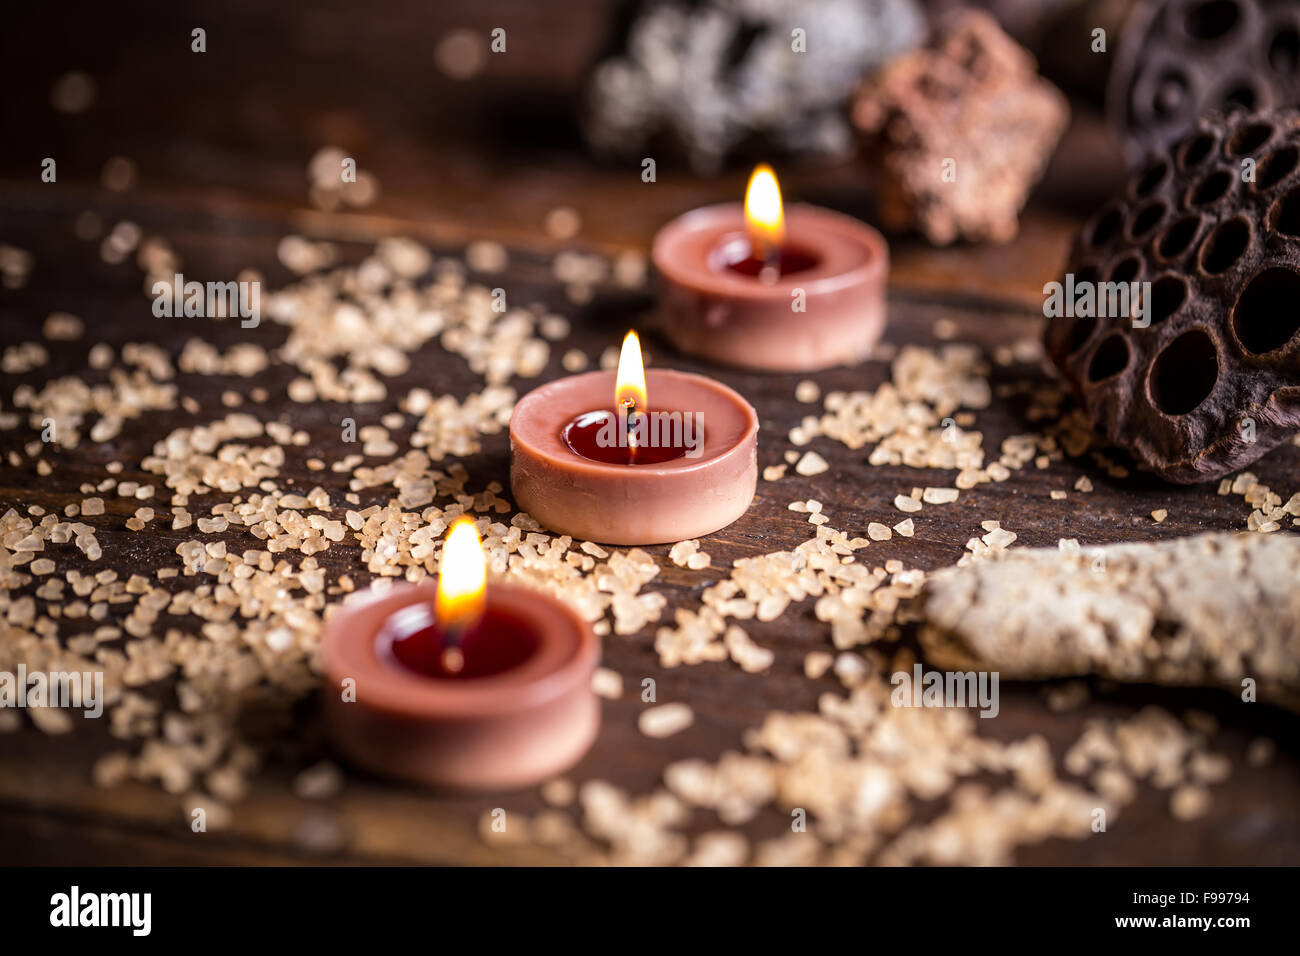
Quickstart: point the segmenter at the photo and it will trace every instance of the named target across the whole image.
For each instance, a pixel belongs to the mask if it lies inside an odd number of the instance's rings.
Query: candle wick
[[[751,242],[751,256],[759,262],[758,276],[759,281],[766,285],[776,284],[780,277],[780,260],[781,256],[779,244],[768,240],[753,238]]]
[[[443,627],[443,635],[441,657],[441,662],[444,669],[451,673],[457,673],[464,668],[464,655],[461,645],[465,631],[465,626],[457,624]]]
[[[637,449],[635,433],[634,418],[636,414],[634,402],[628,401],[623,402],[624,416],[624,424],[630,458],[635,458]]]

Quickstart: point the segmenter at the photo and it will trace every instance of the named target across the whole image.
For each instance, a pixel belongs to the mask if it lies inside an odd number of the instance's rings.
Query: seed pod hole
[[[1278,29],[1269,44],[1267,58],[1270,68],[1284,76],[1292,76],[1300,63],[1300,31],[1290,25]]]
[[[1217,381],[1219,368],[1218,359],[1213,341],[1207,333],[1200,329],[1192,329],[1173,340],[1158,356],[1152,366],[1149,381],[1149,397],[1156,408],[1171,416],[1187,414],[1197,408],[1212,392]]]
[[[1128,256],[1118,262],[1111,271],[1107,281],[1114,283],[1127,283],[1133,281],[1141,270],[1141,260],[1136,256]]]
[[[1240,11],[1236,3],[1231,0],[1208,0],[1188,8],[1185,18],[1185,29],[1190,36],[1198,40],[1214,40],[1225,36],[1235,28],[1240,18]]]
[[[1126,339],[1120,333],[1113,333],[1099,345],[1089,366],[1088,377],[1090,382],[1097,383],[1117,375],[1128,366],[1130,355],[1130,350]]]
[[[1255,109],[1260,100],[1260,95],[1253,81],[1246,79],[1242,79],[1229,86],[1220,98],[1225,111],[1237,108],[1249,111]]]
[[[1096,328],[1098,323],[1096,318],[1092,316],[1085,316],[1076,319],[1072,325],[1067,336],[1066,355],[1073,355],[1080,351],[1088,342]]]
[[[1265,354],[1285,346],[1300,328],[1300,275],[1288,268],[1272,267],[1264,270],[1254,277],[1243,291],[1233,311],[1233,330],[1242,347],[1254,354]]]
[[[1159,241],[1157,248],[1159,255],[1166,259],[1173,259],[1185,252],[1190,246],[1200,228],[1200,217],[1195,215],[1188,215],[1180,219],[1166,229]]]
[[[1271,230],[1289,237],[1300,237],[1300,187],[1295,187],[1275,201],[1270,209],[1268,216],[1268,225]]]
[[[1132,191],[1133,196],[1139,200],[1149,195],[1162,184],[1169,172],[1169,164],[1163,160],[1159,160],[1146,169],[1135,179]]]
[[[1287,146],[1270,153],[1258,162],[1254,187],[1258,191],[1265,191],[1276,185],[1292,173],[1300,160],[1300,150],[1293,146]]]
[[[1229,190],[1232,180],[1230,174],[1224,170],[1218,170],[1205,177],[1194,187],[1190,200],[1190,204],[1196,206],[1204,206],[1221,199]]]
[[[1119,231],[1123,223],[1122,213],[1117,209],[1112,209],[1102,216],[1095,225],[1090,236],[1090,243],[1094,248],[1098,248],[1109,242]]]
[[[1130,238],[1134,240],[1140,240],[1153,231],[1163,218],[1167,210],[1166,204],[1158,200],[1152,202],[1135,213],[1129,225],[1128,233]]]
[[[1188,286],[1185,280],[1176,275],[1168,274],[1153,282],[1151,289],[1151,306],[1150,317],[1151,325],[1157,325],[1176,313],[1187,299]]]
[[[1238,217],[1221,224],[1213,231],[1202,246],[1200,260],[1201,270],[1210,275],[1219,275],[1230,269],[1238,260],[1249,244],[1251,235],[1249,224],[1242,218]]]
[[[1230,139],[1228,143],[1229,154],[1235,156],[1245,156],[1254,152],[1268,141],[1273,133],[1273,127],[1267,123],[1260,122],[1249,124],[1238,130]]]
[[[1211,152],[1216,144],[1214,136],[1208,133],[1199,133],[1188,140],[1183,146],[1179,154],[1180,166],[1185,170],[1193,168],[1201,163]]]

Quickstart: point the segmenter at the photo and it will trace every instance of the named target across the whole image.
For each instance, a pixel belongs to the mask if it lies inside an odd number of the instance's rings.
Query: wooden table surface
[[[544,300],[574,320],[573,345],[596,357],[629,326],[645,326],[649,297],[605,292],[583,308],[569,304],[550,274],[549,259],[559,249],[644,250],[663,221],[700,203],[739,198],[746,168],[703,180],[665,162],[655,184],[641,183],[638,169],[594,164],[573,144],[571,106],[584,68],[604,42],[614,12],[597,0],[580,0],[558,24],[532,5],[390,3],[358,19],[342,1],[293,12],[240,2],[159,8],[128,24],[95,4],[54,11],[31,5],[6,19],[20,47],[0,61],[4,111],[0,134],[0,242],[31,251],[36,265],[25,288],[0,291],[0,344],[40,340],[40,324],[51,311],[69,311],[87,322],[82,342],[50,344],[50,364],[24,375],[0,375],[3,408],[17,385],[86,371],[90,343],[153,342],[175,354],[194,335],[224,347],[243,340],[278,346],[283,327],[152,317],[134,264],[110,265],[72,231],[77,214],[92,208],[109,224],[126,218],[171,241],[193,276],[228,277],[247,265],[261,269],[273,288],[293,278],[276,260],[276,243],[288,232],[338,239],[356,256],[382,235],[406,235],[453,255],[470,239],[493,238],[510,245],[513,265],[499,281],[511,294]],[[0,736],[0,863],[559,862],[563,857],[541,847],[490,848],[477,835],[480,814],[497,805],[530,813],[543,805],[536,791],[466,796],[430,793],[350,772],[340,796],[309,805],[289,792],[294,773],[327,755],[313,699],[261,731],[268,762],[225,831],[193,835],[175,797],[141,783],[100,790],[89,779],[94,757],[116,745],[100,722],[84,722],[70,735],[49,738],[30,725]],[[1167,793],[1145,786],[1109,832],[1081,842],[1056,840],[1017,851],[1017,862],[1085,864],[1300,863],[1300,764],[1294,715],[1217,692],[1093,685],[1093,700],[1068,714],[1049,710],[1040,685],[1002,685],[1001,717],[980,731],[1007,741],[1042,732],[1059,758],[1090,718],[1130,716],[1147,703],[1213,712],[1223,725],[1211,745],[1232,758],[1233,777],[1214,788],[1210,814],[1190,823],[1170,817]],[[1044,282],[1056,276],[1073,230],[1122,175],[1116,149],[1097,117],[1082,108],[1013,244],[935,250],[914,238],[894,237],[888,342],[934,345],[937,319],[955,322],[956,338],[988,349],[1038,332]],[[918,515],[916,538],[872,544],[871,564],[895,557],[928,570],[954,563],[983,519],[997,518],[1019,535],[1018,546],[1166,539],[1210,529],[1244,529],[1250,507],[1209,487],[1172,487],[1140,475],[1116,481],[1086,460],[1069,460],[963,493],[957,504]],[[729,662],[663,670],[652,648],[653,630],[604,640],[604,662],[629,680],[654,677],[662,700],[686,700],[696,710],[695,726],[666,740],[647,739],[636,729],[639,697],[604,702],[601,737],[571,779],[606,779],[637,794],[654,789],[666,764],[688,756],[715,758],[773,709],[808,710],[836,681],[803,677],[803,656],[831,644],[807,601],[767,625],[751,622],[750,635],[777,653],[771,672],[749,676]],[[732,559],[797,546],[811,529],[786,503],[816,497],[852,536],[874,521],[895,524],[894,495],[915,485],[949,485],[953,474],[866,465],[866,454],[820,438],[812,445],[832,466],[826,474],[761,483],[750,513],[704,543],[723,574]],[[0,507],[63,509],[109,460],[126,464],[119,479],[148,479],[139,462],[172,429],[219,416],[224,388],[249,389],[249,381],[178,374],[181,390],[201,402],[200,415],[163,411],[129,423],[112,443],[45,452],[56,471],[39,478],[33,461],[0,467]],[[782,461],[788,429],[809,411],[792,398],[799,375],[751,374],[695,363],[649,335],[656,363],[714,375],[745,394],[761,414],[759,467]],[[105,554],[96,565],[60,549],[59,569],[131,571],[175,562],[175,545],[196,535],[162,523],[139,535],[121,526],[135,505],[109,497],[107,514],[92,519]],[[331,143],[348,148],[383,184],[379,202],[361,212],[326,215],[307,205],[305,166],[316,149]],[[812,201],[870,218],[870,184],[848,163],[778,167],[788,199]],[[420,350],[410,372],[389,382],[390,401],[345,409],[360,423],[379,420],[411,386],[462,397],[482,382],[434,342]],[[452,26],[483,30],[505,24],[511,49],[471,82],[448,81],[432,66],[434,39]],[[337,404],[291,404],[282,392],[295,370],[278,364],[256,381],[273,394],[262,410],[312,434],[302,457],[338,458]],[[72,68],[95,75],[99,96],[90,111],[74,116],[53,112],[47,95],[54,78]],[[1028,430],[1023,399],[998,398],[976,416],[987,449]],[[695,606],[711,575],[675,568],[657,546],[662,573],[649,585],[676,606]],[[475,486],[508,481],[506,437],[496,436],[465,462]],[[889,379],[888,362],[818,373],[821,390],[872,388]],[[1253,470],[1284,497],[1293,492],[1300,449],[1288,446]],[[546,211],[564,204],[580,212],[583,232],[569,244],[550,241],[541,227]],[[116,194],[99,186],[100,168],[114,154],[132,158],[140,173],[134,189]],[[351,537],[317,557],[329,573],[369,580]],[[287,465],[281,479],[320,484],[341,500],[347,477]],[[1245,745],[1258,735],[1277,739],[1280,753],[1268,767],[1247,766]],[[789,818],[770,808],[743,829],[753,837],[780,833]],[[993,382],[1046,379],[1037,366],[994,368]],[[1095,493],[1054,502],[1048,491],[1071,487],[1080,473],[1092,477]],[[323,853],[308,849],[312,827],[342,834],[339,847]],[[511,382],[520,392],[559,375],[559,348],[541,379]],[[21,447],[35,432],[0,432],[0,451]],[[191,27],[208,29],[208,53],[189,52]],[[40,160],[58,158],[58,182],[40,183]],[[697,810],[694,830],[717,825]],[[1170,513],[1158,526],[1148,516],[1157,507]]]

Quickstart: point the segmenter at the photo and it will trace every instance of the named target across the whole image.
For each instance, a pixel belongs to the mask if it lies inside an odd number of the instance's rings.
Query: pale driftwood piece
[[[1078,551],[1046,548],[1013,550],[970,565],[942,570],[932,575],[921,598],[925,617],[919,633],[927,658],[940,667],[997,669],[1004,678],[1027,679],[1095,674],[1119,681],[1220,687],[1241,695],[1245,678],[1255,680],[1260,698],[1300,711],[1300,590],[1295,587],[1295,572],[1300,563],[1300,536],[1216,533],[1158,543],[1120,544]]]

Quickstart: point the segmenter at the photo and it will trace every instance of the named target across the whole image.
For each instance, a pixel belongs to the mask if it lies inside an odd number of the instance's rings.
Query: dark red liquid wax
[[[684,429],[661,427],[653,419],[649,422],[651,439],[663,438],[667,442],[677,440],[677,444],[646,444],[633,449],[627,442],[625,430],[621,444],[611,444],[610,437],[619,438],[621,424],[617,414],[608,410],[596,410],[578,416],[563,429],[562,436],[569,448],[582,457],[603,463],[632,465],[662,463],[683,457],[689,448],[680,440],[684,434]],[[682,419],[691,418],[692,440],[698,448],[704,439],[701,430],[695,427],[694,415],[682,411]]]
[[[797,250],[782,249],[771,263],[751,256],[727,264],[728,269],[748,276],[759,277],[769,265],[775,265],[775,276],[779,278],[805,271],[816,265],[818,260]]]
[[[809,252],[796,246],[784,246],[771,258],[763,258],[747,237],[736,237],[719,247],[717,264],[730,271],[757,278],[764,275],[764,271],[770,269],[773,278],[781,278],[812,269],[819,264],[820,259]]]
[[[418,604],[401,609],[388,619],[378,636],[381,653],[385,646],[401,665],[426,676],[448,679],[470,679],[495,675],[522,665],[537,651],[539,640],[536,632],[528,621],[515,615],[488,608],[478,622],[461,635],[459,647],[463,656],[463,666],[457,671],[448,670],[444,665],[445,634],[434,620],[432,605]]]

